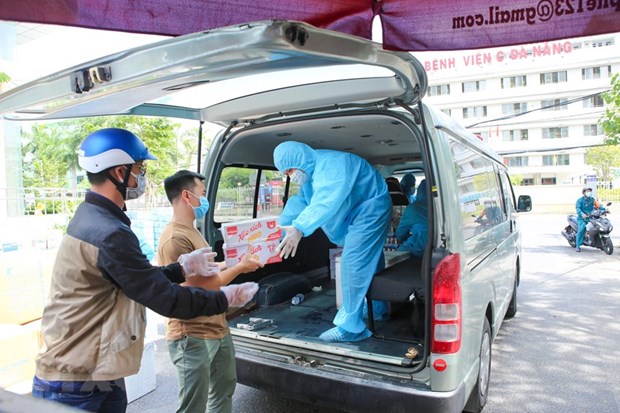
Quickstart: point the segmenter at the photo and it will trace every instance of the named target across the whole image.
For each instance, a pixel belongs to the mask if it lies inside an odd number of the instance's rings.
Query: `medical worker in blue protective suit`
[[[416,179],[414,175],[410,173],[406,173],[402,178],[400,182],[404,195],[409,199],[409,203],[413,203],[416,198]]]
[[[318,227],[322,229],[331,242],[343,247],[341,266],[342,304],[334,320],[335,327],[321,334],[320,339],[324,341],[359,341],[370,337],[372,333],[367,329],[363,317],[363,308],[367,291],[382,256],[382,250],[391,220],[391,200],[384,179],[367,161],[353,154],[330,150],[316,150],[303,143],[289,141],[279,144],[274,151],[274,161],[276,168],[289,176],[292,181],[301,185],[299,193],[289,199],[280,217],[280,223],[286,234],[278,248],[282,257],[295,256],[298,243],[302,237],[311,235]]]
[[[401,251],[409,251],[415,256],[420,257],[422,256],[428,240],[428,231],[427,212],[428,214],[426,187],[426,180],[422,180],[418,187],[415,201],[406,207],[403,213],[399,224],[395,232],[397,240],[401,244],[398,249]]]

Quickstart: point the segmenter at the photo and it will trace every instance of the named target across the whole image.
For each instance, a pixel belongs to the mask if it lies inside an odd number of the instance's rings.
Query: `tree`
[[[599,121],[606,136],[605,143],[609,145],[616,145],[620,144],[620,73],[615,73],[612,78],[611,83],[611,89],[608,91],[603,93],[602,97],[606,104],[605,112]]]
[[[9,76],[3,72],[0,71],[0,84],[2,83],[6,83],[10,81],[11,80],[10,76]]]
[[[158,160],[147,163],[148,195],[164,194],[163,179],[181,168],[187,168],[186,165],[197,145],[191,143],[192,137],[187,134],[182,136],[178,129],[180,125],[173,123],[166,118],[159,118],[132,116],[116,116],[114,117],[96,117],[44,124],[35,124],[30,133],[24,133],[22,150],[24,159],[24,185],[28,187],[75,187],[77,172],[79,168],[77,152],[80,144],[87,135],[96,130],[107,127],[116,127],[128,129],[138,135]],[[68,179],[69,171],[72,179]]]
[[[587,150],[585,156],[586,164],[592,167],[596,173],[599,180],[606,181],[612,180],[612,169],[615,167],[620,167],[620,146],[599,146],[590,148]]]

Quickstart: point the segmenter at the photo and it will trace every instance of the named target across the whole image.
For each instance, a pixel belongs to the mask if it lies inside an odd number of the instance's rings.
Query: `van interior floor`
[[[330,284],[324,285],[322,291],[308,293],[300,304],[294,305],[289,301],[275,305],[255,308],[249,312],[229,320],[230,327],[235,328],[239,324],[250,324],[250,318],[258,318],[272,320],[273,324],[266,327],[255,330],[256,333],[281,338],[297,339],[309,342],[315,341],[322,344],[326,344],[318,339],[320,334],[334,326],[332,322],[337,311],[336,306],[336,291],[332,280]],[[411,307],[405,306],[391,313],[389,320],[375,322],[375,333],[379,336],[399,339],[398,340],[372,337],[359,342],[345,342],[331,343],[332,346],[393,357],[404,357],[410,347],[415,345],[420,350],[420,341],[414,339],[410,326]]]

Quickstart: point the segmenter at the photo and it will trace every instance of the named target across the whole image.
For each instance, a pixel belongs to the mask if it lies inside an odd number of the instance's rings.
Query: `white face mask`
[[[290,175],[290,180],[299,185],[303,185],[307,180],[307,176],[305,172],[301,170],[297,169]]]
[[[127,187],[126,192],[126,200],[132,200],[136,199],[140,197],[145,193],[146,187],[146,179],[144,174],[137,175],[132,172],[131,171],[131,175],[136,179],[137,185],[135,188]]]
[[[592,197],[592,192],[590,191],[586,191],[585,194],[586,197]]]

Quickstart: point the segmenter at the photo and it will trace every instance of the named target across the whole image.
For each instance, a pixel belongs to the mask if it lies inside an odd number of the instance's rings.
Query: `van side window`
[[[504,209],[506,214],[510,213],[510,211],[515,211],[515,200],[512,186],[509,178],[507,172],[500,172],[499,174],[501,182],[502,189],[504,201]]]
[[[276,171],[246,167],[226,167],[222,172],[218,184],[214,209],[214,221],[218,223],[249,219],[263,216],[280,215],[283,207],[283,198],[286,180],[284,175]]]
[[[455,164],[454,164],[457,176],[458,193],[463,225],[463,234],[465,239],[471,238],[488,230],[494,226],[506,220],[506,216],[503,210],[503,198],[498,176],[495,171],[493,162],[450,136],[450,146]]]

